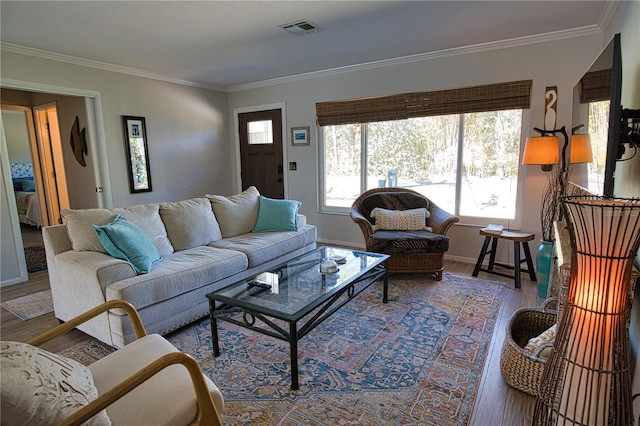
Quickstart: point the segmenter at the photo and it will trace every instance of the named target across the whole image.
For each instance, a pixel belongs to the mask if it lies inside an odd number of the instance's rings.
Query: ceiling
[[[3,50],[11,50],[86,65],[231,91],[244,87],[313,74],[342,71],[364,66],[380,66],[391,61],[416,59],[428,55],[452,53],[464,48],[489,48],[498,43],[521,43],[566,37],[602,31],[615,11],[618,1],[267,1],[2,1],[0,5],[0,38]],[[302,36],[291,35],[278,26],[304,19],[320,27],[322,31]]]

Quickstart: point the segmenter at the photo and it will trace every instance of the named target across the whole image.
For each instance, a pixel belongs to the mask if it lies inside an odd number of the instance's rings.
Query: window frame
[[[520,229],[523,221],[523,208],[524,188],[526,177],[526,169],[519,160],[514,211],[514,218],[510,219],[464,215],[459,214],[461,203],[462,162],[464,153],[464,131],[458,131],[458,145],[456,163],[455,211],[451,212],[460,218],[459,225],[485,226],[489,223],[498,224],[510,229]],[[328,206],[326,200],[326,172],[325,149],[325,126],[318,126],[318,156],[319,184],[318,205],[320,213],[345,215],[350,213],[350,207]],[[361,127],[360,136],[360,193],[367,191],[367,157],[368,153],[367,134],[367,123],[358,123]],[[519,158],[521,158],[527,131],[530,125],[530,109],[524,108],[512,108],[521,110],[521,120],[520,137]],[[458,114],[458,116],[463,130],[464,122],[464,113]]]

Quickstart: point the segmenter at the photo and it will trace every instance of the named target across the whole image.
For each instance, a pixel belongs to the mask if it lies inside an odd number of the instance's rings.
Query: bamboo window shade
[[[530,106],[532,80],[510,82],[437,91],[408,93],[395,95],[341,101],[321,102],[316,104],[317,121],[319,126],[374,122],[378,121],[401,120],[406,118],[503,110],[510,109],[526,109]]]
[[[609,100],[611,96],[611,89],[612,69],[606,69],[604,70],[589,72],[580,80],[580,90],[579,88],[580,103],[585,103]]]

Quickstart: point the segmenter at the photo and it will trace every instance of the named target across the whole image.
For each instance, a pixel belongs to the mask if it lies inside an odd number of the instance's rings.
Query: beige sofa
[[[67,224],[42,228],[55,314],[60,321],[66,321],[106,301],[120,299],[128,301],[136,307],[149,334],[165,334],[207,315],[209,307],[206,294],[310,251],[316,247],[316,226],[306,224],[306,219],[295,210],[290,229],[264,232],[252,232],[257,222],[263,224],[267,205],[256,189],[252,187],[240,194],[228,197],[212,195],[177,202],[153,203],[113,209],[63,210],[62,214]],[[92,225],[104,225],[112,222],[118,214],[138,227],[154,245],[161,258],[148,273],[138,274],[130,262],[110,256],[103,247]],[[134,332],[123,311],[111,310],[78,328],[113,347],[121,347],[135,339]]]

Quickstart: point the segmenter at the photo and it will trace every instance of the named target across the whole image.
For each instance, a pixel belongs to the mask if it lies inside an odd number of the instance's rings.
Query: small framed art
[[[144,192],[148,192],[152,191],[149,161],[147,143],[145,117],[122,116],[124,132],[125,144],[127,156],[128,174],[131,193]]]
[[[307,125],[307,127],[291,127],[291,142],[293,146],[301,146],[310,145],[309,133],[310,129]]]

